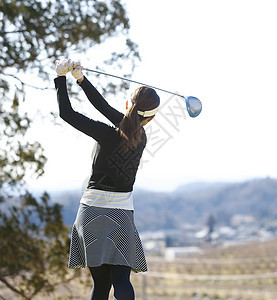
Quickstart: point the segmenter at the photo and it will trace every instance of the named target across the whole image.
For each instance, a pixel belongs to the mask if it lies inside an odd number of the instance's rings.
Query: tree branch
[[[2,73],[2,75],[12,77],[20,82],[23,86],[27,86],[35,89],[44,90],[54,90],[54,88],[46,87],[40,87],[28,84],[29,83],[26,83],[16,76],[12,74],[8,74]]]
[[[11,34],[18,33],[23,33],[28,31],[26,30],[17,30],[15,31],[0,31],[0,34],[3,35]]]
[[[26,297],[26,296],[22,291],[18,290],[5,279],[6,278],[0,277],[0,281],[4,283],[9,289],[23,297],[23,298],[28,300],[30,298]]]

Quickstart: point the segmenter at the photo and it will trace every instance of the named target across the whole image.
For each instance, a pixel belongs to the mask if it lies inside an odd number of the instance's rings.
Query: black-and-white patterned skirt
[[[113,208],[105,208],[85,205],[81,203],[74,223],[72,229],[70,251],[68,267],[72,268],[97,267],[103,264],[120,265],[130,266],[134,272],[143,272],[147,271],[147,266],[141,241],[135,226],[134,221],[133,211]]]

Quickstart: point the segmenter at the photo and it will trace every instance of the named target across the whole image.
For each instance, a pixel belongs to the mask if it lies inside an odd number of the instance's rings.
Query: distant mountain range
[[[139,231],[157,230],[166,229],[176,229],[187,223],[194,224],[204,224],[209,216],[213,215],[218,224],[228,225],[232,216],[236,214],[244,214],[253,216],[260,223],[266,220],[277,220],[277,179],[265,178],[236,183],[198,183],[188,184],[181,186],[173,192],[156,192],[139,189],[134,190],[135,215],[136,225]],[[70,226],[74,221],[82,191],[70,191],[72,192],[55,193],[51,194],[53,200],[63,205],[64,222]]]

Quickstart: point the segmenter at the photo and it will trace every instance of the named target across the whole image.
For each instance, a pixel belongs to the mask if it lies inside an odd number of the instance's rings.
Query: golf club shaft
[[[90,69],[86,68],[82,68],[82,70],[86,70],[87,71],[96,73],[112,77],[123,80],[138,84],[142,85],[155,89],[168,93],[174,95],[184,98],[186,98],[185,96],[166,90],[143,83],[123,77],[107,73],[100,71]]]

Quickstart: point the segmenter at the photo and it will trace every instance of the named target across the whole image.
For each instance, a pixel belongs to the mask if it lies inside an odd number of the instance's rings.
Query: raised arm
[[[84,91],[87,97],[93,106],[108,119],[115,125],[117,125],[120,123],[124,116],[121,112],[117,111],[115,108],[111,107],[108,103],[103,97],[97,90],[82,73],[82,69],[79,69],[78,66],[79,62],[75,63],[76,68],[72,71],[72,75],[76,78],[78,83]]]
[[[84,80],[79,84],[85,93],[87,97],[93,106],[108,119],[115,125],[117,125],[120,123],[124,116],[123,114],[108,104],[108,103],[97,90],[87,79],[88,78],[84,77]]]
[[[77,112],[72,108],[68,95],[66,84],[66,76],[59,76],[54,80],[57,93],[57,97],[59,108],[59,114],[62,119],[78,130],[93,138],[100,143],[106,139],[109,134],[113,131],[111,127],[101,122],[93,120]]]

